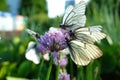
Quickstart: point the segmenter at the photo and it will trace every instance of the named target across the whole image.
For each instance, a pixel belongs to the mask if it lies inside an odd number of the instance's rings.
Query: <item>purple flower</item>
[[[59,60],[59,56],[57,52],[53,51],[55,52],[52,52],[53,59],[53,63],[56,65],[58,65]]]
[[[36,51],[39,52],[41,52],[44,56],[45,53],[49,53],[51,51],[49,49],[45,47],[41,44],[38,44],[36,47]]]
[[[60,64],[60,66],[61,68],[66,66],[68,62],[68,59],[64,53],[64,57],[61,53],[62,52],[57,52],[55,51],[53,52],[52,53],[53,58],[53,62],[57,67],[59,62]]]
[[[59,76],[59,80],[70,80],[70,75],[66,73],[61,73]]]
[[[39,50],[44,54],[45,53],[47,52],[45,51],[52,51],[50,52],[56,51],[57,52],[66,48],[67,47],[66,40],[65,38],[70,36],[66,35],[68,34],[67,31],[64,30],[64,31],[60,29],[58,29],[51,27],[49,31],[47,32],[49,33],[45,33],[42,37],[41,35],[39,39],[38,37],[38,40],[40,44]]]
[[[65,58],[60,59],[60,67],[65,67],[66,66],[68,62],[68,58],[67,57],[63,57]]]

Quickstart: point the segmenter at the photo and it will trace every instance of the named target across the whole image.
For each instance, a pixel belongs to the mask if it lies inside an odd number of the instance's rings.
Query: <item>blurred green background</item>
[[[71,77],[71,79],[76,80],[120,80],[120,0],[91,0],[89,4],[87,6],[86,15],[87,17],[87,21],[86,26],[95,25],[102,25],[103,27],[103,32],[107,33],[107,38],[103,40],[99,43],[96,43],[100,48],[103,52],[103,56],[99,59],[95,60],[87,66],[85,67],[77,67],[69,57],[69,62],[66,68]],[[7,39],[5,35],[6,33],[5,32],[1,33],[2,40],[1,38],[0,43],[0,80],[8,79],[9,80],[25,80],[30,79],[41,80],[45,80],[47,73],[49,65],[49,61],[45,61],[42,59],[40,64],[37,65],[25,59],[25,51],[27,47],[28,42],[34,39],[27,34],[24,30],[18,35],[11,35],[11,38]],[[27,20],[25,22],[25,28],[28,28],[34,30],[39,33],[43,34],[48,30],[50,26],[54,26],[58,27],[60,22],[58,17],[54,18],[49,18],[47,15],[47,5],[45,0],[35,0],[37,1],[31,0],[21,0],[21,5],[19,9],[19,14],[26,16],[27,16]],[[0,10],[3,11],[9,11],[9,8],[5,1],[6,0],[1,0],[0,6]],[[55,80],[55,76],[54,76],[56,68],[54,65],[53,65],[50,77],[50,80]]]

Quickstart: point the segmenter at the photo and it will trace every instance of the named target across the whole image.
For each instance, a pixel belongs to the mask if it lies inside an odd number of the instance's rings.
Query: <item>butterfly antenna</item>
[[[58,23],[60,27],[61,21],[61,20],[59,16],[57,16],[57,20],[60,21]]]

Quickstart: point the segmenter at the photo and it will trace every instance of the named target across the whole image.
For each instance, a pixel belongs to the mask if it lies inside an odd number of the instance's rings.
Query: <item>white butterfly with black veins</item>
[[[76,5],[74,6],[76,7],[70,6],[67,8],[65,13],[63,17],[62,24],[59,26],[62,28],[69,31],[69,32],[71,39],[66,39],[66,42],[70,51],[70,55],[72,59],[76,64],[81,65],[83,66],[88,64],[89,63],[93,60],[102,56],[102,51],[96,46],[94,44],[95,41],[98,41],[104,38],[105,38],[106,35],[105,34],[101,32],[102,28],[102,26],[98,25],[96,26],[84,27],[86,22],[86,18],[85,13],[86,3],[82,0]]]

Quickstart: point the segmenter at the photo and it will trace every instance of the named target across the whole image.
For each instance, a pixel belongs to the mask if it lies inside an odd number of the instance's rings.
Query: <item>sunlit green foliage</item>
[[[0,5],[0,11],[9,11],[9,7],[7,3],[6,4],[6,0],[1,0]]]

